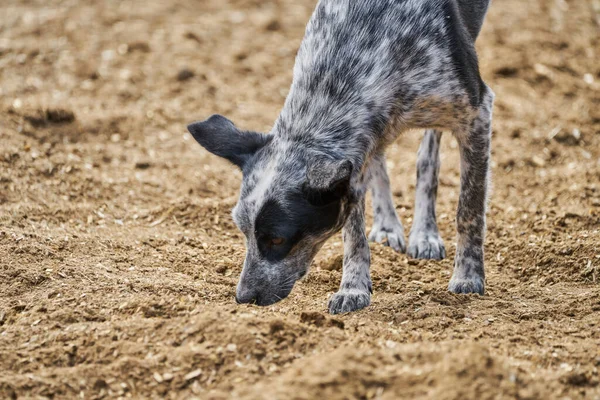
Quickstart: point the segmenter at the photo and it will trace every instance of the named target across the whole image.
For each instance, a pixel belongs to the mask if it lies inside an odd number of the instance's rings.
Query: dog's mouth
[[[294,285],[292,283],[289,287],[285,287],[278,290],[253,291],[249,294],[243,293],[245,294],[240,295],[240,293],[236,294],[235,299],[238,304],[252,304],[260,306],[268,306],[276,303],[284,299],[289,296]]]
[[[278,284],[276,287],[265,287],[245,288],[243,285],[237,289],[235,299],[238,304],[252,304],[260,306],[268,306],[276,303],[288,297],[298,280],[302,279],[307,274],[308,270],[299,272]]]

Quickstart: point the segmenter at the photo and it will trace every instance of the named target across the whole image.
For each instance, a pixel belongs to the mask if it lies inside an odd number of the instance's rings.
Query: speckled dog
[[[339,291],[330,298],[329,311],[334,314],[354,311],[369,305],[372,288],[370,276],[370,255],[365,228],[365,194],[370,185],[373,194],[374,225],[368,239],[386,243],[398,251],[406,251],[403,227],[395,211],[385,164],[384,149],[404,131],[417,128],[427,129],[418,154],[415,216],[408,243],[408,253],[411,257],[441,259],[446,255],[437,227],[435,211],[441,130],[450,130],[459,142],[461,161],[461,188],[457,218],[457,246],[454,270],[448,289],[456,293],[484,293],[484,239],[491,133],[490,129],[493,93],[480,78],[474,45],[490,0],[321,0],[313,13],[297,56],[291,89],[284,106],[269,135],[240,130],[225,117],[216,115],[188,127],[194,138],[209,151],[231,161],[243,170],[243,179],[239,201],[233,211],[234,221],[246,237],[247,254],[236,293],[237,302],[268,305],[285,298],[298,280],[306,274],[313,258],[326,240],[341,229],[344,243],[343,275]]]

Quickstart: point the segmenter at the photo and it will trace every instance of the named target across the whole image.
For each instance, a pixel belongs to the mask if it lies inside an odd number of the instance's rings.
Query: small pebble
[[[195,73],[191,70],[187,68],[184,68],[180,70],[177,75],[177,80],[181,82],[182,81],[186,81],[194,77],[195,75]]]

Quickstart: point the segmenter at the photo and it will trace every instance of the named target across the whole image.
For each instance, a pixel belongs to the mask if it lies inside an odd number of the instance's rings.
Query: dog
[[[320,0],[309,22],[295,61],[292,85],[281,112],[269,135],[239,129],[228,119],[219,115],[188,125],[189,132],[206,150],[237,165],[243,173],[239,200],[231,213],[235,224],[244,233],[247,251],[236,293],[236,302],[270,305],[288,296],[297,280],[306,274],[313,259],[326,240],[341,230],[344,244],[343,272],[339,291],[330,297],[328,307],[331,314],[351,312],[368,306],[371,300],[370,255],[368,240],[382,242],[414,258],[441,259],[447,254],[436,223],[436,202],[439,166],[439,148],[442,130],[452,131],[459,145],[461,165],[461,184],[457,215],[457,245],[453,274],[447,287],[451,292],[484,294],[484,245],[491,136],[491,123],[494,94],[481,78],[474,44],[491,0]],[[384,156],[385,148],[403,132],[412,129],[426,129],[418,154],[415,211],[407,248],[401,222],[395,210]],[[365,197],[369,187],[372,192],[374,223],[368,238],[365,232]]]

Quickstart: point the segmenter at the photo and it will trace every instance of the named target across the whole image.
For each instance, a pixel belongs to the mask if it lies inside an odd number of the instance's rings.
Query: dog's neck
[[[370,158],[379,145],[379,140],[383,134],[388,119],[382,108],[360,100],[348,102],[343,102],[318,96],[312,98],[303,93],[301,88],[293,87],[274,126],[273,131],[278,140],[289,142],[296,146],[328,156],[335,159],[346,159],[352,162],[356,172],[363,171]]]

